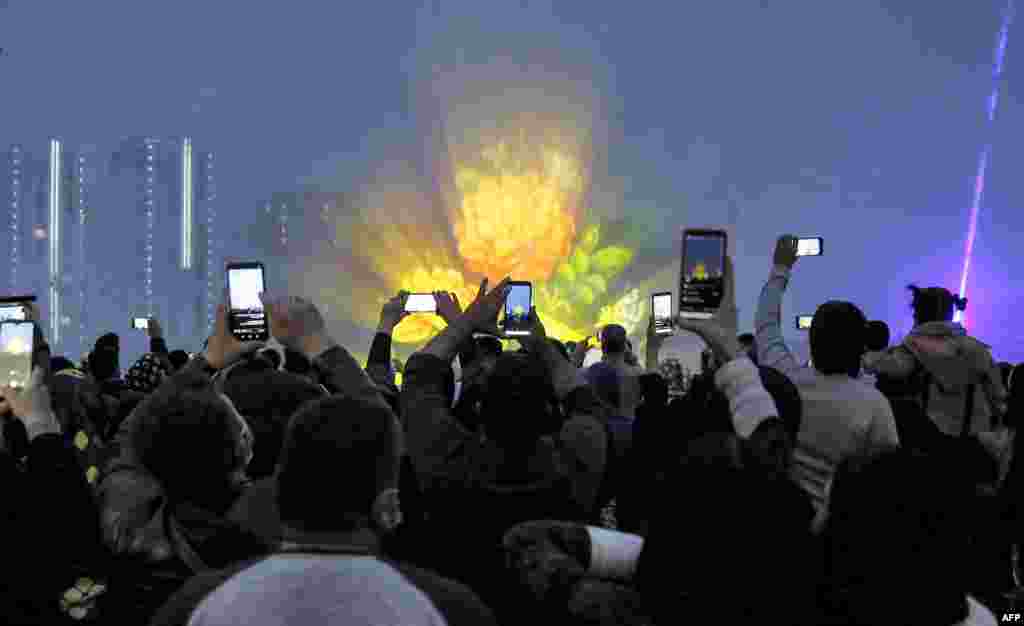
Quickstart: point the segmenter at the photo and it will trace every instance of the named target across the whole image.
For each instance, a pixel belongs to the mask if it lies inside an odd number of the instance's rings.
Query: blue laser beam
[[[977,223],[985,187],[985,177],[991,154],[994,123],[998,106],[1009,30],[1014,18],[1015,10],[1015,0],[1007,0],[995,50],[992,77],[993,87],[987,103],[986,140],[980,156],[973,189],[968,231],[959,290],[960,297],[966,297],[967,283],[972,255],[977,232]],[[967,321],[963,312],[957,311],[954,320],[963,323],[966,327]]]

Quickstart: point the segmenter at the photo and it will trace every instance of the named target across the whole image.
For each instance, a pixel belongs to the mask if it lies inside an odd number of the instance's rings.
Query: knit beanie
[[[150,393],[160,386],[166,376],[170,374],[166,363],[153,354],[149,353],[144,355],[134,364],[129,369],[126,376],[126,383],[129,389],[144,393]]]

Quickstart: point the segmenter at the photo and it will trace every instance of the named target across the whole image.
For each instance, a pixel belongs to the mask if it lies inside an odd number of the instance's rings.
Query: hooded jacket
[[[941,321],[924,323],[914,328],[901,344],[882,352],[869,353],[865,358],[865,365],[868,371],[876,375],[899,381],[905,381],[923,372],[931,376],[928,388],[928,413],[938,428],[947,435],[958,436],[962,433],[968,386],[975,385],[975,395],[971,420],[970,433],[974,434],[995,429],[998,417],[1006,412],[1007,392],[1002,383],[1000,371],[991,354],[989,346],[967,335],[966,330],[958,323]]]

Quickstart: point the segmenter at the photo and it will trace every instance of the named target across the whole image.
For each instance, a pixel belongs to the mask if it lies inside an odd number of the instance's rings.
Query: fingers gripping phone
[[[797,257],[808,256],[819,256],[823,254],[823,238],[819,237],[813,238],[799,238],[797,241]]]
[[[410,293],[407,297],[405,305],[405,311],[411,313],[435,313],[437,308],[436,299],[432,293]]]
[[[30,321],[11,321],[0,322],[0,384],[7,385],[18,388],[23,388],[28,385],[31,375],[35,333],[35,325]]]
[[[724,295],[724,272],[727,249],[727,236],[724,230],[686,229],[683,236],[680,282],[680,292],[679,312],[682,317],[693,319],[710,319],[721,305]]]
[[[258,262],[232,262],[227,265],[228,311],[228,321],[229,329],[233,336],[240,341],[266,341],[269,337],[268,323],[260,296],[265,290],[265,272],[263,264]]]
[[[149,319],[144,317],[136,317],[132,319],[131,324],[131,328],[135,330],[147,330],[149,326]]]
[[[800,315],[796,316],[795,323],[796,329],[801,331],[810,329],[813,319],[813,315]]]
[[[530,311],[533,305],[532,296],[532,284],[528,282],[514,281],[508,284],[508,295],[505,303],[504,324],[505,334],[509,336],[528,336],[531,332],[529,318]]]
[[[673,332],[672,325],[672,296],[671,292],[662,292],[651,295],[652,307],[651,315],[654,322],[654,326],[655,334],[662,335],[670,334]]]

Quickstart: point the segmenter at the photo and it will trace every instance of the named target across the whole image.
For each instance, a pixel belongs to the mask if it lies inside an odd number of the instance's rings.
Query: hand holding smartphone
[[[673,333],[672,307],[672,296],[671,292],[659,292],[651,295],[651,314],[654,324],[655,335],[667,335]]]
[[[505,302],[504,325],[504,331],[507,336],[527,336],[531,334],[529,315],[533,305],[532,296],[532,283],[522,281],[511,281],[508,285],[508,295]]]
[[[227,265],[228,309],[228,321],[229,329],[233,336],[240,341],[265,341],[269,339],[269,329],[268,322],[260,295],[265,292],[265,272],[263,264],[258,262],[232,262]]]

